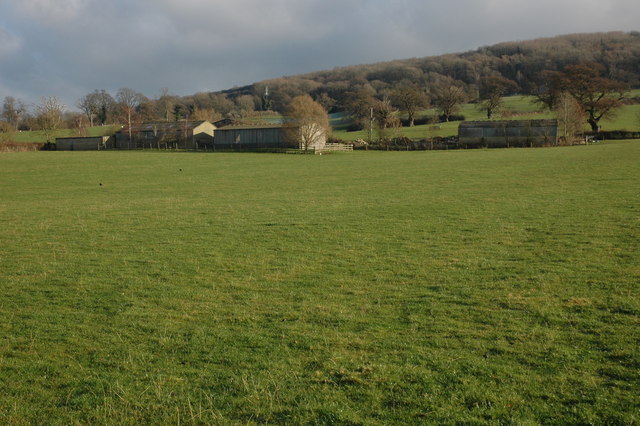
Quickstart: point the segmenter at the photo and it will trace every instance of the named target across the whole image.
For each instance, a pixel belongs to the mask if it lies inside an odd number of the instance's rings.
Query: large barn
[[[182,121],[178,122],[165,122],[133,124],[130,131],[128,127],[124,127],[115,134],[115,149],[122,149],[155,148],[167,147],[183,149],[194,149],[212,145],[215,126],[207,121]]]
[[[558,138],[558,124],[557,120],[506,120],[504,121],[465,121],[460,123],[458,131],[459,141],[460,144],[467,147],[528,147],[553,145],[557,144]]]
[[[56,150],[67,151],[79,151],[96,150],[113,149],[113,137],[105,136],[99,136],[97,137],[78,137],[56,138]]]
[[[291,136],[292,132],[300,131],[300,127],[287,127],[280,125],[231,126],[222,127],[215,130],[214,145],[215,149],[226,150],[244,150],[277,149],[285,149],[287,148],[296,149],[300,148],[300,142]],[[308,148],[313,149],[323,148],[326,144],[326,136],[324,135],[314,141]]]

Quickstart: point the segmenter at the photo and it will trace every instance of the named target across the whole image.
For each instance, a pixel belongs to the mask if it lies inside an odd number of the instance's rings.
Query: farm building
[[[506,120],[504,121],[465,121],[460,123],[458,131],[459,143],[464,146],[471,147],[527,147],[551,145],[557,144],[558,134],[558,124],[557,120]]]
[[[56,138],[56,150],[73,151],[78,151],[112,149],[114,144],[114,138],[109,136],[100,136],[96,137],[78,137]]]
[[[303,131],[300,127],[286,127],[282,125],[257,125],[255,126],[228,126],[216,129],[215,133],[214,144],[215,149],[247,150],[258,149],[287,148],[300,148],[300,142],[295,140],[295,137],[291,137],[292,133]],[[326,143],[326,136],[323,135],[317,138],[309,148],[322,148]]]
[[[166,122],[133,124],[130,132],[128,127],[124,127],[115,134],[115,149],[121,149],[156,148],[167,147],[185,149],[191,149],[202,147],[211,146],[213,142],[214,125],[207,121],[183,121],[179,122]]]

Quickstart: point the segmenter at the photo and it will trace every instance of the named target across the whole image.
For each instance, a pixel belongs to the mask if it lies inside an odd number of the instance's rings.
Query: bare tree
[[[213,108],[225,117],[229,117],[235,106],[231,100],[224,94],[215,94],[211,96],[211,103]]]
[[[10,96],[6,96],[4,100],[2,111],[2,118],[13,126],[14,130],[18,130],[21,118],[26,114],[27,108],[25,104],[20,100],[14,98]]]
[[[192,119],[196,121],[208,121],[212,123],[222,119],[223,118],[221,114],[215,110],[211,108],[202,109],[196,108],[193,112]]]
[[[95,95],[94,97],[92,93],[86,95],[78,101],[77,106],[85,115],[89,121],[90,126],[93,127],[93,123],[98,111],[99,106],[95,100]]]
[[[8,123],[4,121],[0,121],[0,144],[8,141],[9,138],[8,133],[12,132],[13,131],[13,127]]]
[[[367,128],[370,121],[371,109],[375,103],[375,99],[365,88],[357,88],[356,90],[345,93],[345,106],[348,113],[357,128],[362,129]]]
[[[415,116],[419,108],[427,108],[429,101],[425,92],[415,84],[408,82],[402,82],[395,87],[391,92],[391,100],[394,106],[398,107],[403,112],[407,114],[410,128],[414,126]]]
[[[163,88],[159,97],[156,103],[158,116],[161,116],[164,121],[169,122],[173,111],[174,106],[176,102],[176,97],[173,95],[171,95],[168,88]]]
[[[402,124],[398,116],[398,110],[392,106],[390,100],[386,96],[383,100],[379,100],[374,103],[373,110],[373,117],[375,124],[375,129],[380,143],[388,143],[391,139],[395,137],[402,125]]]
[[[432,96],[432,103],[444,117],[444,121],[448,122],[450,118],[466,100],[465,88],[454,83],[453,79],[445,79],[433,89]]]
[[[139,121],[143,122],[147,122],[156,121],[157,117],[157,111],[155,101],[144,97],[140,104],[136,109],[136,117]]]
[[[115,102],[112,96],[103,89],[101,90],[96,90],[93,92],[86,95],[78,101],[77,106],[85,115],[89,121],[90,126],[94,126],[94,120],[101,124],[106,124],[108,114],[113,110]]]
[[[97,118],[98,118],[100,124],[106,124],[109,120],[110,114],[116,113],[116,103],[114,98],[107,92],[103,89],[104,90],[100,90],[97,96],[99,106]]]
[[[582,108],[572,95],[567,92],[561,92],[557,97],[555,104],[555,112],[558,119],[560,130],[565,144],[573,144],[577,135],[583,130],[584,116],[584,112]]]
[[[306,151],[319,142],[326,140],[330,132],[330,126],[328,116],[326,111],[320,104],[316,102],[308,95],[302,95],[294,98],[288,106],[286,114],[288,121],[286,130],[288,139],[293,142],[299,143],[302,148]]]
[[[241,117],[245,117],[251,115],[255,110],[255,98],[250,95],[241,95],[234,99],[238,114]]]
[[[373,109],[373,115],[378,127],[384,130],[385,129],[393,124],[393,121],[397,119],[397,109],[392,106],[390,101],[386,96],[382,100],[378,100],[374,102]]]
[[[550,70],[544,70],[535,75],[529,89],[534,97],[534,102],[547,108],[548,110],[553,111],[556,106],[556,102],[562,91],[560,80],[561,75],[559,72]]]
[[[512,81],[500,76],[490,76],[481,78],[480,90],[481,108],[487,112],[487,119],[491,119],[494,113],[499,110],[503,103],[502,97],[510,91],[515,89],[518,86]]]
[[[129,88],[122,88],[117,91],[116,99],[119,105],[123,119],[124,119],[128,128],[129,144],[132,140],[132,125],[136,114],[136,110],[145,99],[144,95]]]
[[[627,89],[625,85],[601,76],[603,71],[603,67],[595,63],[588,64],[580,64],[568,66],[561,75],[560,80],[562,87],[572,95],[585,112],[587,117],[587,121],[594,133],[599,132],[599,123],[602,118],[612,116],[616,109],[621,106]]]
[[[48,143],[49,142],[53,142],[54,133],[59,127],[62,122],[65,106],[59,102],[59,100],[55,97],[43,97],[40,104],[36,106],[36,121],[39,127],[43,132]]]
[[[376,130],[378,138],[378,142],[383,145],[386,145],[388,150],[391,141],[400,137],[402,132],[402,124],[400,119],[395,115],[391,115],[387,121],[384,125],[376,121]]]
[[[87,129],[88,123],[86,115],[82,113],[76,112],[67,112],[64,116],[64,120],[63,124],[64,128],[73,129],[75,134],[78,136],[83,137],[87,136]]]

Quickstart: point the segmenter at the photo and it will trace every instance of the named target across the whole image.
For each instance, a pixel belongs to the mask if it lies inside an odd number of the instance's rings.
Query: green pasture
[[[608,131],[617,130],[636,131],[640,131],[640,104],[636,104],[634,105],[626,105],[622,107],[610,118],[603,120],[602,129]]]
[[[637,424],[640,420],[640,161],[640,140],[565,148],[411,152],[358,152],[323,156],[146,152],[64,152],[0,153],[0,423],[5,424],[452,424]]]
[[[544,119],[555,118],[554,114],[532,102],[532,96],[511,96],[504,98],[503,109],[494,118],[499,119]],[[613,116],[602,120],[602,130],[607,131],[619,130],[634,131],[640,131],[640,104],[625,105],[618,109]],[[402,128],[399,134],[417,140],[428,138],[456,136],[458,132],[459,120],[446,123],[441,123]],[[461,107],[459,114],[463,115],[467,121],[486,120],[486,112],[481,109],[478,104],[466,104]],[[359,139],[369,140],[369,129],[355,132],[347,132],[344,126],[338,126],[333,133],[334,137],[348,141]],[[420,116],[435,116],[438,112],[432,109],[421,112]],[[640,97],[640,90],[634,90],[629,93],[628,97]],[[585,131],[590,129],[585,121]],[[374,128],[374,138],[378,137]]]

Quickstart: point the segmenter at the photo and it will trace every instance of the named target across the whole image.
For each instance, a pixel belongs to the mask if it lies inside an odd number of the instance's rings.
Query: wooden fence
[[[324,152],[349,152],[353,151],[353,144],[335,143],[327,143],[321,148],[315,148],[315,153],[318,154]]]

